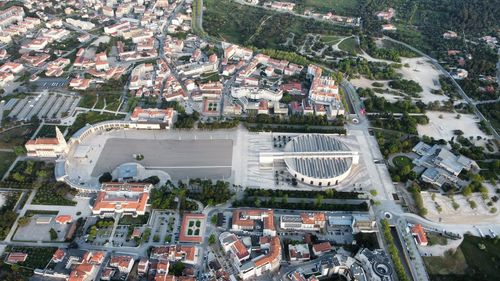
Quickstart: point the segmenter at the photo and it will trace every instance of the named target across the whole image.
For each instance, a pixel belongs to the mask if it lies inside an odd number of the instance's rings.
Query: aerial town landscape
[[[500,280],[500,2],[494,0],[50,0],[0,1],[0,281],[81,281],[106,280],[203,281],[270,280],[309,281],[431,281]]]

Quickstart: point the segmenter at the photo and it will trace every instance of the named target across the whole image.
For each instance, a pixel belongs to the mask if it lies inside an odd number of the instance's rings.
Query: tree
[[[42,170],[38,170],[36,173],[37,177],[39,178],[46,179],[48,175],[47,172],[48,171]]]
[[[320,206],[321,205],[324,198],[322,195],[317,195],[315,199],[315,204],[316,206]]]
[[[477,203],[475,201],[471,200],[469,200],[470,207],[473,209],[476,209],[477,207]]]
[[[14,152],[17,156],[21,156],[25,154],[26,152],[25,148],[21,146],[15,146],[14,148]]]
[[[472,193],[472,187],[473,186],[469,185],[467,186],[463,189],[462,193],[465,197],[469,197]]]
[[[216,242],[216,238],[214,234],[211,234],[209,238],[209,241],[208,241],[210,245],[214,245]]]
[[[49,230],[50,236],[51,241],[57,240],[58,236],[57,232],[52,228]]]
[[[22,227],[27,225],[29,224],[31,220],[30,217],[24,216],[20,218],[19,217],[18,224],[18,225]]]
[[[285,204],[289,203],[288,202],[288,194],[285,194],[283,197],[282,202]]]
[[[99,178],[99,183],[109,182],[112,181],[112,175],[108,172],[106,172],[102,174]]]

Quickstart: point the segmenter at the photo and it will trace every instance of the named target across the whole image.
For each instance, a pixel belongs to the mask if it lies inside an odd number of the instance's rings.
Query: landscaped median
[[[401,262],[400,258],[398,254],[398,250],[396,246],[393,238],[391,234],[391,231],[389,223],[386,219],[382,219],[380,223],[381,223],[384,238],[387,244],[387,248],[391,257],[396,272],[398,277],[399,281],[410,281],[410,280],[405,271]]]

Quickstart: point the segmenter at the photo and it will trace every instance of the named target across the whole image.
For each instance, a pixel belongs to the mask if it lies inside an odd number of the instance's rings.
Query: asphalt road
[[[92,172],[92,176],[98,176],[104,172],[112,170],[121,164],[129,162],[137,162],[149,169],[163,170],[170,174],[173,180],[192,178],[203,178],[207,177],[218,178],[226,178],[231,176],[233,141],[225,139],[209,140],[148,140],[134,139],[114,138],[107,141]],[[134,161],[132,154],[142,154],[145,158],[140,161]]]

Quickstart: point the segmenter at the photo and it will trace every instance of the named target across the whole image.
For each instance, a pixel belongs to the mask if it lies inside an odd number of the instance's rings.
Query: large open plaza
[[[133,179],[140,180],[153,175],[158,175],[162,183],[169,179],[174,182],[196,178],[228,181],[233,184],[248,187],[280,189],[305,189],[334,188],[338,190],[368,190],[383,184],[373,183],[369,178],[370,169],[375,169],[372,156],[367,155],[360,142],[366,141],[365,136],[358,136],[355,131],[344,136],[313,134],[250,132],[242,127],[230,130],[200,131],[164,130],[141,130],[124,127],[111,129],[103,126],[103,129],[95,129],[90,133],[78,133],[69,141],[70,147],[63,162],[56,169],[57,173],[65,175],[58,178],[82,189],[99,190],[100,186],[98,179],[104,173],[112,173],[114,180]],[[313,167],[320,172],[311,174]]]

